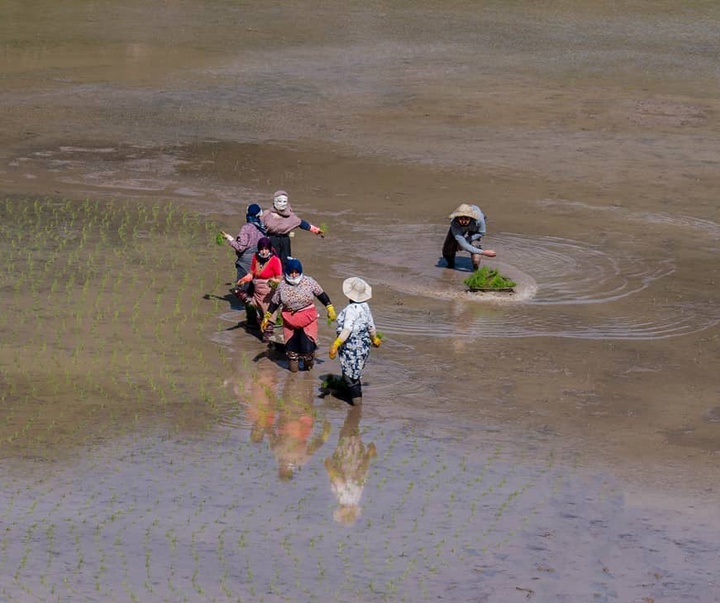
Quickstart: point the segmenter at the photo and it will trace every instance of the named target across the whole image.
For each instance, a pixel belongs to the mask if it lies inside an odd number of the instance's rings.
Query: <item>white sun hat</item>
[[[358,277],[350,277],[343,282],[342,289],[345,296],[353,302],[364,302],[368,300],[372,297],[372,287],[365,281]]]
[[[481,217],[479,209],[477,206],[466,204],[461,204],[449,215],[449,219],[452,220],[457,217],[469,217],[476,220],[480,220]]]

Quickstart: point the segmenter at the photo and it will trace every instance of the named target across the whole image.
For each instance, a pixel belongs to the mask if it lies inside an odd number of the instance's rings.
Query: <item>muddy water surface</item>
[[[456,601],[718,601],[720,401],[715,366],[718,353],[718,120],[720,11],[714,2],[542,2],[366,3],[340,7],[323,2],[243,4],[170,0],[151,2],[0,3],[0,186],[2,210],[2,493],[0,565],[3,601],[451,600]],[[342,278],[357,273],[374,284],[373,312],[385,339],[366,369],[365,403],[359,411],[320,391],[321,375],[339,371],[336,362],[320,362],[311,374],[288,375],[283,361],[243,328],[244,313],[227,293],[234,272],[230,250],[213,244],[216,229],[238,230],[248,202],[267,203],[276,188],[286,188],[299,215],[329,229],[325,240],[298,233],[292,248],[340,307]],[[468,200],[479,203],[490,218],[486,246],[499,252],[492,262],[521,284],[512,297],[483,299],[463,291],[469,261],[448,272],[438,256],[450,210]],[[322,324],[322,355],[334,332]]]

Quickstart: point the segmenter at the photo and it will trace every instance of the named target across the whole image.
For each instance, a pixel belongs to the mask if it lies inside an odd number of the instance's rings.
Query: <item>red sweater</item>
[[[251,272],[254,278],[264,279],[268,279],[280,276],[282,275],[282,267],[280,259],[277,255],[272,255],[269,260],[264,263],[259,272],[257,271],[260,267],[258,264],[257,254],[253,254],[251,265]]]

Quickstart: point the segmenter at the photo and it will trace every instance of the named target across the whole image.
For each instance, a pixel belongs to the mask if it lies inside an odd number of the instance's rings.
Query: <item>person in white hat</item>
[[[308,231],[323,238],[325,233],[318,227],[302,219],[295,214],[289,203],[289,194],[283,190],[277,190],[273,195],[273,206],[264,212],[263,219],[267,233],[284,267],[287,259],[291,254],[290,236],[294,236],[292,232],[297,228]]]
[[[495,257],[497,253],[493,250],[483,250],[480,244],[482,238],[486,233],[486,217],[477,205],[461,204],[456,210],[449,215],[450,227],[442,248],[442,255],[446,262],[448,268],[455,268],[455,257],[459,250],[470,252],[473,269],[476,270],[480,267],[481,257]]]
[[[360,380],[372,346],[377,347],[381,346],[381,339],[378,335],[368,301],[372,296],[372,287],[360,277],[350,277],[344,281],[342,287],[343,293],[351,301],[340,313],[337,317],[336,337],[329,351],[329,356],[332,360],[339,354],[342,373],[342,377],[348,387],[351,405],[362,403],[362,386]]]

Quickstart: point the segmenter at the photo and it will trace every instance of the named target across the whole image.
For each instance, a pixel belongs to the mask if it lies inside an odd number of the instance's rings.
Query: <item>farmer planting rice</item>
[[[350,404],[358,404],[362,402],[362,390],[361,377],[370,352],[371,345],[378,348],[381,344],[381,340],[377,333],[373,317],[368,302],[372,295],[372,287],[360,277],[350,277],[343,282],[343,292],[350,302],[340,313],[337,320],[337,336],[329,351],[329,356],[332,360],[339,354],[342,371],[342,377],[349,389]]]
[[[248,206],[246,214],[246,224],[242,226],[236,238],[224,231],[220,231],[222,235],[236,252],[236,260],[235,264],[237,273],[236,280],[242,279],[249,271],[253,255],[257,249],[257,243],[266,233],[265,226],[262,221],[262,210],[258,204],[252,204]]]
[[[299,371],[299,360],[303,360],[304,370],[310,370],[314,364],[318,333],[318,314],[314,302],[315,297],[327,308],[327,315],[330,320],[335,320],[337,316],[329,297],[315,279],[303,274],[302,264],[298,259],[288,258],[284,271],[284,276],[273,295],[267,311],[261,324],[261,329],[265,334],[273,323],[276,311],[282,304],[283,333],[290,372]]]
[[[249,273],[238,281],[237,285],[246,285],[252,283],[252,297],[250,303],[255,312],[248,311],[248,326],[258,326],[257,322],[251,325],[252,320],[256,320],[257,315],[263,317],[268,308],[275,288],[282,278],[282,266],[279,258],[275,253],[269,238],[263,237],[257,242],[257,251],[253,256]],[[271,333],[263,334],[266,341]]]
[[[442,255],[447,263],[447,267],[451,269],[455,268],[455,257],[459,250],[470,252],[474,271],[480,267],[481,257],[495,257],[497,253],[493,250],[483,250],[480,243],[482,238],[486,233],[486,217],[477,205],[462,204],[448,216],[451,221],[449,229],[442,248]]]
[[[291,255],[291,248],[290,237],[294,229],[300,228],[322,237],[324,233],[320,228],[302,219],[295,214],[290,205],[288,193],[283,190],[278,190],[273,195],[273,206],[264,213],[264,222],[270,239],[284,267],[287,260]]]

